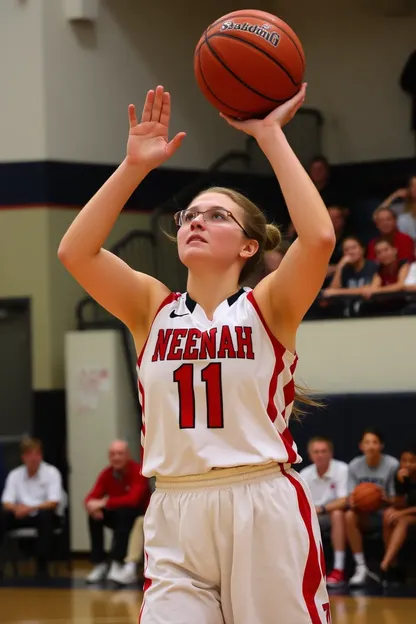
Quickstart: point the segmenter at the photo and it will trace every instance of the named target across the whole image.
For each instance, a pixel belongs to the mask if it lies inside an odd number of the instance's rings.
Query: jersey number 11
[[[206,389],[207,428],[223,428],[223,404],[221,374],[221,363],[209,363],[201,372],[201,380],[205,383]],[[195,428],[195,404],[194,381],[194,364],[184,364],[175,370],[173,375],[174,381],[178,384],[179,406],[179,426],[181,429],[186,428]]]

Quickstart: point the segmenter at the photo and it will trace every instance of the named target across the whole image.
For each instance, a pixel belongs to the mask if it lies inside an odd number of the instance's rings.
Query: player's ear
[[[247,240],[246,240],[242,249],[240,252],[240,257],[247,259],[254,256],[257,252],[259,248],[259,242],[253,239],[249,239]]]

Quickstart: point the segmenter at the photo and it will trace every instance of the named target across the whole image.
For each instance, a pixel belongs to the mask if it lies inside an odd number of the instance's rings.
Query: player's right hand
[[[128,109],[129,123],[130,127],[127,148],[127,154],[126,159],[128,164],[139,167],[143,167],[149,171],[157,167],[170,158],[180,146],[185,136],[185,132],[179,132],[170,142],[168,137],[171,112],[171,102],[170,95],[161,85],[154,90],[149,90],[144,105],[140,124],[137,119],[135,106],[131,104]]]

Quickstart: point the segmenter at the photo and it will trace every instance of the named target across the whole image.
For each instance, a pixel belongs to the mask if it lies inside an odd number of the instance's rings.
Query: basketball
[[[257,10],[239,10],[223,16],[208,27],[198,42],[194,56],[194,69],[197,82],[202,93],[211,104],[221,112],[231,117],[241,119],[262,118],[275,108],[295,95],[301,87],[305,70],[305,57],[301,42],[295,33],[284,21],[269,13]]]
[[[364,512],[372,512],[377,510],[382,506],[383,494],[381,487],[373,483],[365,482],[358,485],[354,490],[352,494],[354,503],[357,509],[358,510]]]

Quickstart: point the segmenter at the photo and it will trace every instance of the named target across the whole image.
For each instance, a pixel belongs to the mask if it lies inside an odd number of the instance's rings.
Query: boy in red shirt
[[[86,579],[90,583],[96,583],[106,578],[113,581],[118,582],[118,578],[124,575],[124,567],[131,564],[124,564],[130,533],[137,517],[145,513],[150,497],[150,490],[148,480],[141,475],[140,465],[130,458],[127,442],[116,440],[111,445],[109,449],[109,466],[100,473],[95,484],[85,498],[85,507],[88,513],[89,529],[91,545],[91,560],[94,565],[93,569]],[[110,557],[111,565],[109,569],[104,548],[104,526],[113,529],[113,536]]]

